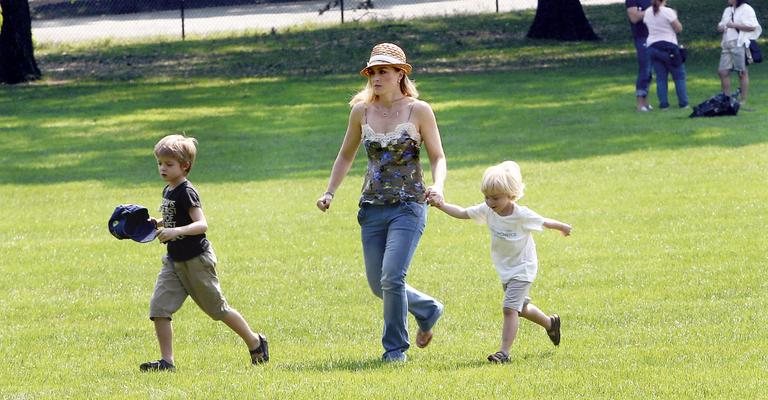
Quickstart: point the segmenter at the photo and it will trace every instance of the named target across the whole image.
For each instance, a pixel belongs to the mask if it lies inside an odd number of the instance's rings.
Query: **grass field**
[[[522,37],[531,13],[361,25],[215,39],[39,48],[38,56],[47,79],[34,85],[0,86],[0,204],[7,217],[0,219],[0,399],[116,398],[185,398],[388,399],[425,398],[760,399],[768,373],[764,226],[766,213],[768,72],[762,64],[751,68],[753,110],[732,118],[691,119],[681,110],[634,113],[634,58],[621,5],[589,8],[587,13],[604,41],[574,44],[530,42]],[[399,40],[413,55],[417,85],[436,113],[449,163],[447,200],[468,206],[482,200],[478,183],[485,167],[508,158],[520,162],[528,188],[522,204],[575,226],[569,239],[549,231],[536,236],[541,265],[531,296],[540,307],[563,317],[563,343],[555,349],[541,330],[524,321],[507,366],[488,365],[484,357],[499,346],[502,289],[489,260],[486,228],[430,210],[428,226],[408,276],[409,283],[439,298],[447,307],[430,348],[410,350],[406,365],[380,364],[380,303],[366,287],[355,214],[366,158],[361,154],[327,214],[318,213],[313,202],[323,191],[346,124],[349,97],[363,84],[356,72],[374,41]],[[113,239],[105,224],[115,205],[129,202],[158,207],[162,186],[151,150],[160,136],[179,130],[200,139],[199,161],[189,178],[201,192],[226,298],[259,330],[270,336],[271,363],[253,368],[239,339],[222,324],[211,322],[191,301],[175,316],[177,373],[140,374],[137,364],[159,357],[151,322],[145,317],[163,249],[159,243],[141,244]],[[720,1],[676,1],[693,55],[687,67],[690,99],[694,105],[720,90],[716,76],[718,37],[707,30],[722,12]],[[340,37],[336,47],[324,45],[329,37]],[[280,57],[280,46],[287,46],[290,57]]]

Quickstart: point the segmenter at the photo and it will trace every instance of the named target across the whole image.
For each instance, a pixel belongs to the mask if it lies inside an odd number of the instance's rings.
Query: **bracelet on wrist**
[[[329,196],[332,198],[334,198],[334,193],[329,191],[327,191],[323,194]]]

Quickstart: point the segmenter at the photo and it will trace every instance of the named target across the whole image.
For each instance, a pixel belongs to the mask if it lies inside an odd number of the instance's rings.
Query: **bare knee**
[[[518,311],[510,308],[504,307],[503,309],[503,313],[504,317],[511,317],[516,316],[520,313]]]

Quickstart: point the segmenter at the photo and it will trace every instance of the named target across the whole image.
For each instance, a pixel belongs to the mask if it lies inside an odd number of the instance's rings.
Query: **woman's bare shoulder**
[[[412,105],[413,103],[413,111],[417,113],[431,113],[433,112],[432,107],[429,103],[423,100],[418,99],[414,99]]]

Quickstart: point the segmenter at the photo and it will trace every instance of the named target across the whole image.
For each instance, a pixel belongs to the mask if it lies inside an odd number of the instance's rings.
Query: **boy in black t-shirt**
[[[174,370],[172,316],[182,305],[188,295],[200,308],[213,319],[222,321],[242,338],[248,347],[253,365],[269,361],[268,342],[264,335],[254,333],[245,320],[237,311],[229,306],[221,291],[215,268],[217,260],[211,244],[206,238],[207,224],[198,193],[187,179],[196,155],[196,139],[180,135],[168,135],[155,144],[154,153],[158,163],[159,174],[167,184],[163,191],[163,200],[160,208],[162,220],[151,219],[160,230],[157,237],[162,242],[167,244],[167,254],[163,259],[163,266],[158,276],[150,306],[150,318],[154,323],[161,354],[160,360],[147,362],[140,365],[141,371]]]

